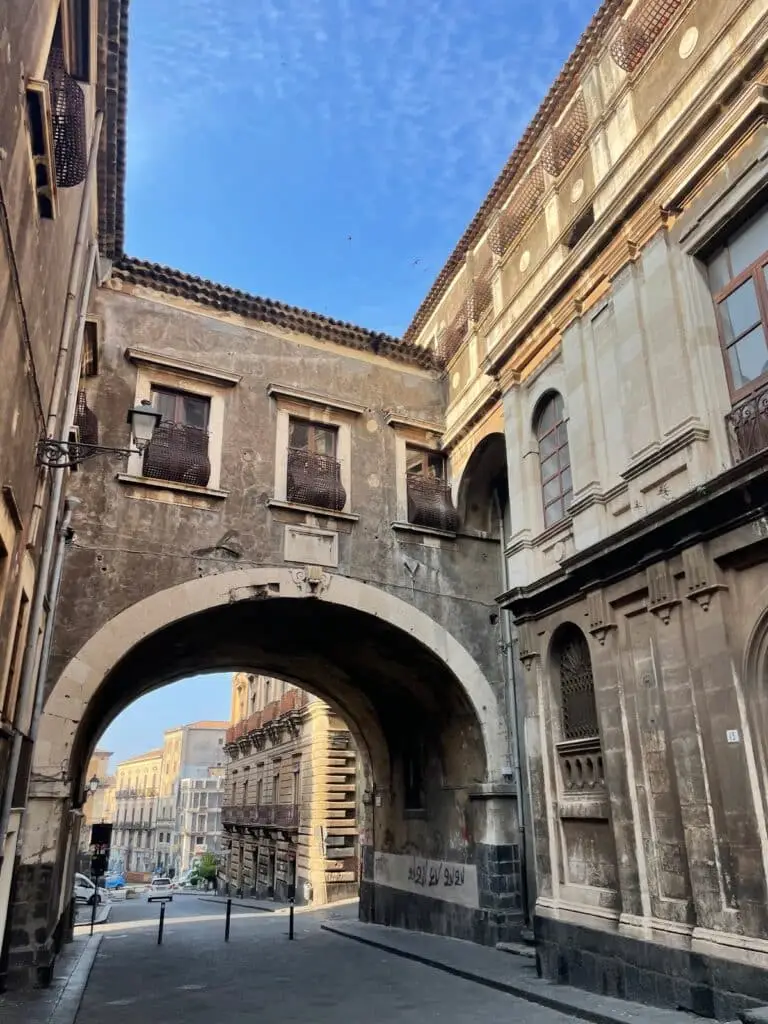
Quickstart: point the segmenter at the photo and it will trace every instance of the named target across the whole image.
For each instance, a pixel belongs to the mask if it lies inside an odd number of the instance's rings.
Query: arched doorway
[[[518,934],[520,922],[519,865],[498,853],[509,848],[514,822],[504,821],[497,797],[503,786],[506,753],[502,713],[493,687],[465,648],[433,618],[381,589],[342,576],[285,568],[261,568],[223,573],[189,581],[147,597],[108,621],[65,666],[48,697],[36,747],[28,839],[22,854],[22,872],[51,864],[47,836],[66,846],[67,816],[81,801],[85,768],[99,734],[126,705],[143,693],[194,672],[241,670],[265,673],[287,679],[322,698],[347,721],[360,751],[363,779],[361,916],[365,919],[492,942]],[[46,920],[31,921],[28,933],[50,936],[63,909],[62,855],[54,861],[49,905],[28,908]],[[454,862],[463,866],[461,886],[446,868]],[[510,875],[501,888],[497,875]]]

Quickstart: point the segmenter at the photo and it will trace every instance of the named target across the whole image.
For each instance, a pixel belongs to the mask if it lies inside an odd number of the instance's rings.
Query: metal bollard
[[[230,933],[232,900],[228,897],[226,908],[225,935],[225,942],[229,942]]]
[[[292,896],[289,900],[289,940],[294,940],[294,899]]]
[[[157,942],[158,945],[162,945],[164,926],[165,911],[166,907],[165,902],[162,902],[160,909],[159,926]]]
[[[93,898],[91,918],[90,927],[90,935],[93,936],[96,916],[96,911],[98,900],[98,889],[94,893]]]

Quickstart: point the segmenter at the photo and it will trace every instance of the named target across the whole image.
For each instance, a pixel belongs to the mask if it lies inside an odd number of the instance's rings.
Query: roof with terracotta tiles
[[[222,311],[235,313],[250,319],[364,351],[369,351],[401,362],[427,369],[437,367],[434,353],[410,342],[269,299],[253,295],[157,264],[124,256],[114,264],[112,277],[134,285],[145,287]]]

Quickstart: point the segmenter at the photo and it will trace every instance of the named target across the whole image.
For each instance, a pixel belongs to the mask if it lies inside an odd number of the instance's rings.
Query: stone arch
[[[507,509],[509,504],[506,450],[506,441],[503,433],[495,431],[484,436],[472,452],[464,467],[458,487],[457,507],[463,530],[494,539],[500,539],[500,513],[504,515],[505,509],[497,506],[497,493],[504,495]]]
[[[34,753],[34,781],[22,859],[30,879],[50,870],[54,881],[44,922],[30,921],[30,934],[50,934],[64,907],[63,863],[50,864],[51,835],[59,846],[73,845],[67,821],[78,802],[84,761],[107,722],[142,693],[197,671],[229,670],[252,671],[287,679],[325,699],[349,724],[367,767],[368,799],[363,815],[361,917],[494,943],[520,927],[518,866],[501,862],[499,850],[514,842],[516,823],[507,810],[505,722],[500,698],[473,657],[449,631],[416,607],[371,584],[310,568],[262,567],[224,572],[193,579],[147,596],[103,624],[65,665],[47,698]],[[439,864],[459,862],[467,889],[457,894],[452,882],[423,894],[408,874],[415,854]],[[403,777],[408,733],[423,741],[424,813],[405,807]],[[505,875],[503,889],[488,873]]]
[[[88,751],[96,725],[88,710],[111,675],[140,643],[195,615],[236,606],[245,607],[272,601],[311,599],[321,605],[351,610],[391,627],[423,648],[453,676],[474,714],[482,736],[487,779],[500,779],[504,758],[504,745],[496,694],[477,663],[456,639],[426,614],[381,589],[344,576],[324,574],[315,592],[301,579],[302,570],[257,568],[194,579],[151,595],[124,610],[94,634],[64,668],[48,696],[35,753],[35,770],[49,776],[70,762],[74,751],[80,760]],[[319,686],[281,665],[263,664],[251,666],[254,671],[271,672],[301,686],[319,690],[318,695],[337,705],[341,713],[350,716],[343,697],[334,697],[327,687]],[[189,674],[186,665],[147,686],[146,690]],[[134,690],[123,704],[112,697],[113,716],[141,693]],[[228,666],[248,670],[247,661],[231,662]],[[100,726],[111,712],[102,706]]]
[[[749,734],[745,739],[745,749],[753,762],[761,796],[764,814],[768,814],[768,587],[761,594],[760,603],[761,611],[753,622],[745,644],[742,671],[742,685],[746,715],[744,726]]]
[[[586,635],[578,626],[570,621],[564,621],[554,631],[549,642],[549,660],[555,703],[558,710],[560,734],[563,740],[598,738],[600,734],[591,653]]]

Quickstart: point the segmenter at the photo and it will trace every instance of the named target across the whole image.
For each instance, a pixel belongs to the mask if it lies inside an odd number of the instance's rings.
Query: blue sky
[[[222,0],[131,0],[126,248],[130,254],[379,330],[401,334],[596,8],[597,0]]]
[[[597,7],[597,0],[255,0],[131,0],[127,156],[126,249],[129,254],[389,333],[401,335]],[[228,684],[200,677],[159,690],[133,705],[112,726],[102,741],[120,760],[160,743],[164,727],[198,719],[228,716]]]
[[[113,752],[111,766],[113,770],[117,762],[162,745],[164,729],[203,719],[228,720],[230,715],[231,685],[232,674],[215,673],[188,678],[154,691],[136,701],[120,715],[101,737],[98,746]]]

